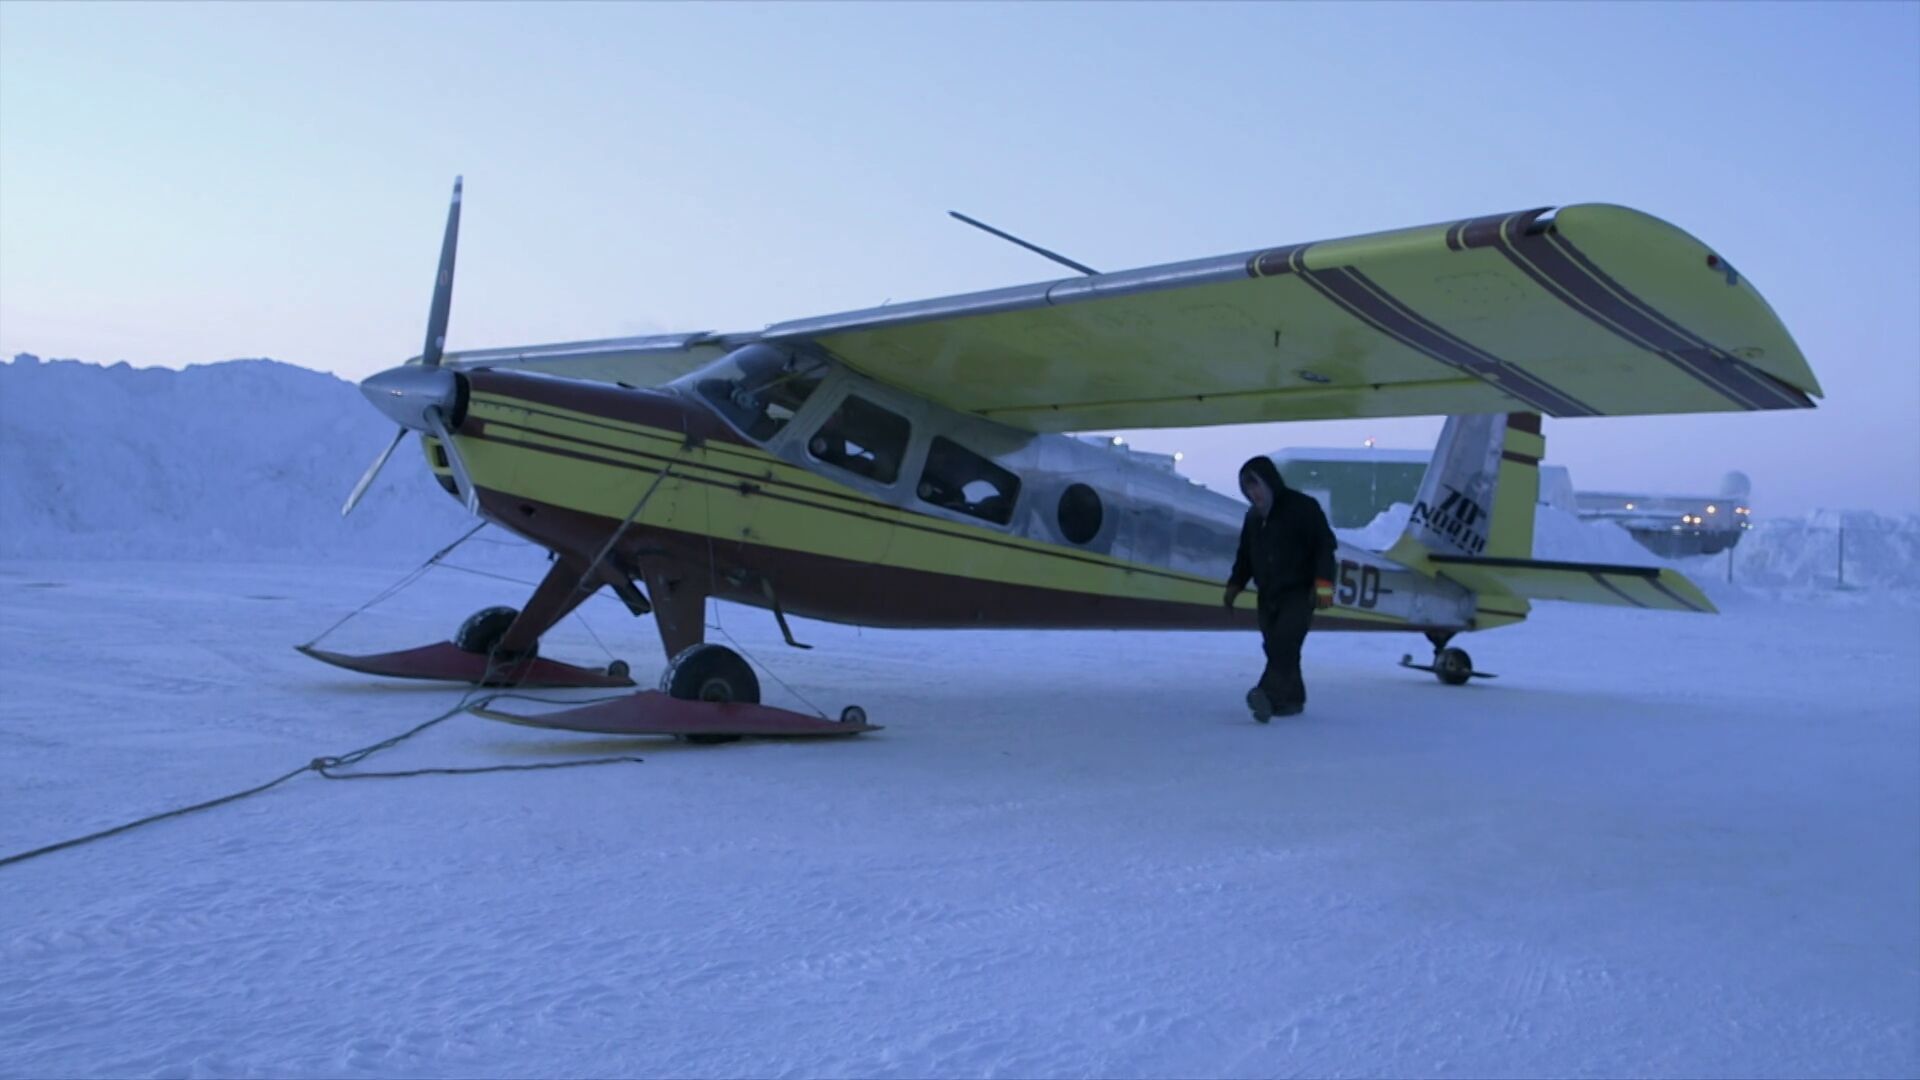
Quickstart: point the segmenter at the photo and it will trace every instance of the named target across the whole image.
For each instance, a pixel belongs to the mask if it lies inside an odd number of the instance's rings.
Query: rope
[[[575,584],[574,591],[579,592],[586,584],[651,498],[670,473],[676,462],[670,460],[662,468],[652,483],[624,519],[621,524],[610,536]]]
[[[401,734],[341,755],[319,757],[266,783],[206,801],[154,814],[104,830],[0,858],[0,868],[113,836],[147,825],[213,808],[263,793],[309,771],[331,780],[386,779],[429,775],[472,775],[484,773],[545,770],[620,763],[641,763],[645,759],[635,756],[611,756],[554,762],[455,768],[426,768],[402,771],[345,773],[332,771],[352,765],[415,736],[465,711],[476,693],[470,689],[453,708]],[[485,704],[503,695],[492,695],[478,704]]]
[[[732,644],[737,652],[762,671],[775,682],[823,719],[831,719],[828,715],[809,699],[802,695],[764,663],[754,656],[723,627],[719,625],[716,617],[714,628]],[[719,601],[715,601],[717,615]]]
[[[358,608],[344,616],[311,640],[303,646],[310,649],[349,621],[408,587],[442,559],[486,527],[487,522],[482,521],[461,536],[432,555],[427,560]]]

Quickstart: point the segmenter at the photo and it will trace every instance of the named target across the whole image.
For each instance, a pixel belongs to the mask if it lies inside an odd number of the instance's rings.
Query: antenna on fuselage
[[[1049,250],[1023,240],[956,211],[949,211],[950,216],[995,236],[1001,238],[1088,276],[1096,276],[1099,272],[1083,264],[1074,261]]]

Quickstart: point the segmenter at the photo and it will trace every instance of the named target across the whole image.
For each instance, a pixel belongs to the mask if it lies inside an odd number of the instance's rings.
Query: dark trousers
[[[1306,693],[1300,668],[1301,652],[1315,609],[1315,597],[1311,588],[1282,591],[1271,596],[1261,595],[1258,607],[1258,618],[1267,663],[1259,684],[1275,708],[1306,704]]]

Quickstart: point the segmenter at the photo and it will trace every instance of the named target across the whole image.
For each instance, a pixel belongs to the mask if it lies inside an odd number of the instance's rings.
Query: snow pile
[[[1571,512],[1548,505],[1540,505],[1536,507],[1533,558],[1549,560],[1644,566],[1665,565],[1659,558],[1636,542],[1629,533],[1610,523],[1591,523],[1583,521]],[[1374,551],[1385,551],[1395,543],[1405,530],[1411,511],[1411,504],[1397,503],[1379,513],[1373,521],[1361,528],[1335,530],[1341,540]]]
[[[1896,517],[1865,511],[1838,511],[1822,510],[1797,519],[1762,520],[1734,548],[1732,573],[1735,581],[1750,585],[1780,587],[1810,586],[1908,590],[1920,589],[1920,515]]]
[[[0,557],[119,558],[291,558],[359,562],[414,562],[469,527],[471,520],[433,481],[417,442],[400,448],[351,518],[342,519],[338,510],[360,475],[392,436],[393,426],[370,407],[353,384],[327,374],[269,360],[240,360],[176,370],[40,360],[26,353],[0,366]]]

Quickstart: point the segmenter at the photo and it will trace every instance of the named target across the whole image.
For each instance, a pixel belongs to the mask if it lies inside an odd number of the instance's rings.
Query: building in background
[[[1743,472],[1728,472],[1716,494],[1663,494],[1625,491],[1611,492],[1587,491],[1573,492],[1573,510],[1584,520],[1612,522],[1629,531],[1642,545],[1664,558],[1718,553],[1736,545],[1751,525],[1750,480]],[[1543,473],[1543,497],[1547,487]]]
[[[1397,503],[1413,503],[1431,455],[1431,451],[1369,448],[1286,448],[1270,454],[1287,486],[1309,494],[1321,502],[1334,528],[1363,528],[1381,512]]]
[[[1132,459],[1178,476],[1178,465],[1185,455],[1178,451],[1168,454],[1140,450],[1130,446],[1121,436],[1097,435],[1078,435],[1078,440],[1089,445],[1107,448],[1127,455]]]

